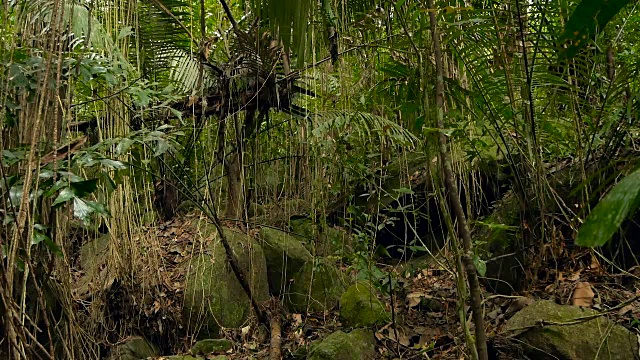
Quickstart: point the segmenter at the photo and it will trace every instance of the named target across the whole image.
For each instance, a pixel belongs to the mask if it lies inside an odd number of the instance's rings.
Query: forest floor
[[[468,358],[464,335],[458,309],[458,297],[454,273],[439,265],[448,260],[446,256],[438,256],[438,260],[422,261],[411,266],[379,264],[381,270],[392,274],[395,284],[392,294],[387,293],[382,299],[392,314],[392,322],[376,328],[377,353],[381,359],[463,359]],[[630,329],[638,327],[640,323],[640,301],[636,301],[640,293],[636,288],[637,278],[633,268],[626,274],[611,274],[605,271],[591,251],[573,249],[573,254],[555,263],[564,264],[561,268],[547,269],[527,291],[512,295],[499,295],[483,289],[486,327],[490,339],[501,332],[507,320],[516,312],[535,300],[546,299],[562,304],[590,307],[600,311],[616,308],[607,315],[615,322]],[[184,223],[187,220],[171,221],[155,227],[165,261],[165,268],[158,270],[165,275],[163,293],[167,295],[165,301],[155,302],[149,312],[179,314],[183,287],[182,276],[177,266],[188,257],[192,245]],[[282,328],[282,353],[285,359],[301,358],[312,343],[338,330],[349,331],[341,323],[338,310],[317,314],[284,313]],[[260,329],[255,320],[242,329],[226,329],[223,334],[236,345],[225,354],[229,359],[246,359],[267,358],[269,353],[269,340],[265,329]],[[635,298],[636,300],[623,307],[618,306]],[[470,314],[468,306],[464,310],[468,319]],[[183,344],[190,342],[185,338]]]

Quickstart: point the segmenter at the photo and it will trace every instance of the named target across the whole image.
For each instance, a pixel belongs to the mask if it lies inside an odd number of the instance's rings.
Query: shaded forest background
[[[1,355],[15,359],[50,358],[86,359],[103,357],[112,344],[135,332],[151,332],[167,345],[164,351],[183,352],[197,336],[194,330],[180,324],[180,304],[166,294],[166,287],[175,287],[167,273],[176,266],[169,256],[192,257],[198,246],[177,249],[173,244],[193,217],[206,220],[220,234],[226,260],[248,296],[259,324],[280,317],[280,305],[258,304],[222,229],[228,227],[249,235],[265,227],[302,237],[311,254],[345,270],[353,279],[366,280],[391,300],[402,289],[403,265],[416,259],[432,258],[452,276],[466,346],[460,354],[486,360],[488,351],[483,326],[485,295],[525,294],[577,268],[635,277],[640,230],[635,209],[640,205],[638,161],[638,42],[640,19],[635,2],[563,1],[405,1],[323,0],[319,1],[117,0],[56,0],[4,1],[0,15],[0,256]],[[108,236],[100,266],[86,266],[85,244]],[[103,282],[80,283],[88,269]],[[301,221],[311,222],[309,228],[295,227]],[[285,298],[272,292],[276,304]]]

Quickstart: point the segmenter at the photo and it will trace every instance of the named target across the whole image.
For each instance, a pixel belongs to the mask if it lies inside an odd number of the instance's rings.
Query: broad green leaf
[[[43,241],[46,241],[49,237],[43,233],[36,231],[34,233],[33,231],[32,241],[32,245],[36,245]]]
[[[87,180],[78,182],[71,182],[70,185],[74,192],[74,195],[78,197],[83,197],[94,192],[97,188],[98,179],[91,179]]]
[[[408,188],[398,188],[393,190],[400,194],[414,194],[414,191]]]
[[[632,1],[629,0],[582,0],[576,8],[567,23],[563,34],[560,39],[568,45],[563,53],[566,57],[571,58],[575,56],[580,48],[584,46],[595,33],[598,29],[604,28],[611,19],[626,5]]]
[[[177,117],[180,122],[183,123],[182,113],[180,111],[173,108],[169,107],[169,109],[173,115]]]
[[[484,276],[485,276],[487,268],[486,264],[487,263],[478,256],[476,254],[473,259],[474,264],[479,275],[483,277]]]
[[[163,154],[168,151],[170,147],[168,142],[162,139],[159,139],[155,150],[154,156],[157,157]]]
[[[92,213],[96,213],[96,214],[104,216],[108,216],[110,215],[108,209],[102,203],[93,201],[85,201],[86,205],[90,208],[92,209]]]
[[[123,138],[117,146],[116,148],[116,152],[119,154],[123,154],[127,152],[130,147],[135,141],[131,139],[127,138]]]
[[[608,194],[601,200],[587,217],[584,223],[580,228],[576,240],[576,244],[580,246],[596,247],[606,244],[618,230],[623,221],[639,207],[640,203],[640,168],[628,175],[612,188]]]
[[[57,197],[51,206],[55,207],[61,204],[65,203],[69,201],[75,197],[74,191],[70,188],[64,188]]]
[[[99,161],[102,165],[115,169],[120,170],[125,169],[128,167],[119,161],[110,159],[103,159]]]
[[[56,175],[55,174],[53,171],[49,170],[41,170],[38,176],[42,179],[47,179],[52,178]]]
[[[117,186],[112,178],[106,173],[102,173],[101,176],[102,183],[103,183],[107,190],[115,190]]]
[[[79,198],[75,197],[73,202],[74,208],[74,216],[85,222],[88,220],[93,210],[85,201]]]
[[[63,255],[61,250],[60,247],[55,244],[49,237],[45,237],[43,240],[45,244],[50,251],[56,255],[60,257],[64,256]]]

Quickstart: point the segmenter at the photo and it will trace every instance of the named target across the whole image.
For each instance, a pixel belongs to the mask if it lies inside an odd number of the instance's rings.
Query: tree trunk
[[[471,306],[475,326],[476,346],[479,360],[488,360],[488,354],[482,307],[482,297],[476,268],[473,262],[473,253],[471,235],[460,199],[452,168],[450,156],[444,132],[438,131],[440,160],[444,173],[444,178],[446,186],[458,225],[458,232],[463,241],[463,252],[462,259],[469,284]],[[436,66],[436,90],[437,124],[439,129],[445,129],[444,122],[444,93],[443,70],[443,61],[437,26],[436,14],[432,10],[429,14]],[[433,9],[433,0],[428,0],[428,8]]]
[[[224,163],[225,170],[227,177],[227,193],[226,216],[231,219],[242,219],[243,206],[244,202],[243,199],[242,168],[240,150],[237,150],[227,158]]]

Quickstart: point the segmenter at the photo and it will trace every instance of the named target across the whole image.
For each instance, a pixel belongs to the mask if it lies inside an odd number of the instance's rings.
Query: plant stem
[[[452,168],[450,154],[447,147],[445,132],[438,132],[439,142],[440,161],[444,172],[445,183],[458,225],[458,232],[462,239],[463,249],[462,260],[465,266],[465,271],[468,279],[471,298],[471,308],[475,325],[476,345],[479,360],[488,360],[488,355],[482,307],[482,300],[478,277],[472,255],[472,244],[471,235],[460,199]],[[432,10],[429,14],[436,67],[436,93],[437,127],[444,130],[444,97],[443,64],[442,54],[437,27],[436,15]],[[433,9],[433,0],[427,0],[428,8]]]

